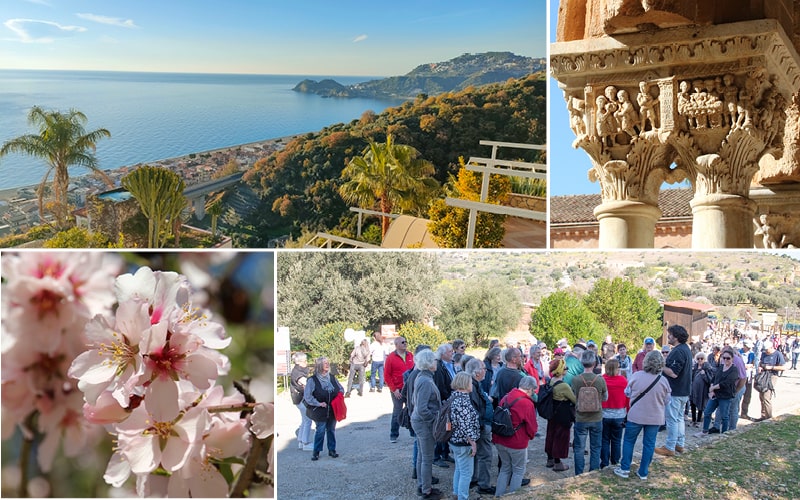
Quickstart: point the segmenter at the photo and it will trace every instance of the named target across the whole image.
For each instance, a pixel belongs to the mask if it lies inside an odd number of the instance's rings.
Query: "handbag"
[[[331,402],[331,407],[333,411],[335,419],[338,421],[343,421],[346,417],[347,409],[345,403],[344,398],[341,392],[338,392],[337,394]]]

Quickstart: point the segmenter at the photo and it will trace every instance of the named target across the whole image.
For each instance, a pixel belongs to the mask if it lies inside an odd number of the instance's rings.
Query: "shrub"
[[[414,322],[407,322],[400,327],[398,334],[406,339],[408,350],[413,353],[417,346],[421,344],[426,344],[431,346],[433,351],[440,345],[447,342],[448,340],[444,333],[435,328],[429,326],[422,323]]]
[[[347,342],[344,337],[344,329],[351,328],[358,330],[364,329],[360,324],[341,321],[327,324],[317,329],[309,342],[310,355],[312,359],[308,364],[313,365],[314,360],[319,357],[324,356],[328,358],[332,366],[337,366],[339,374],[345,374],[349,369],[349,357],[354,346],[352,342]]]

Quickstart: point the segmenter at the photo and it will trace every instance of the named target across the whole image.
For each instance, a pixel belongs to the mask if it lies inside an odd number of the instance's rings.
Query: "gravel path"
[[[389,424],[392,406],[388,389],[381,393],[364,391],[364,397],[359,397],[355,390],[347,401],[348,418],[336,427],[338,459],[329,458],[325,447],[318,462],[311,462],[311,452],[298,450],[294,432],[300,421],[299,411],[291,404],[287,391],[278,396],[276,403],[277,499],[327,499],[332,497],[350,499],[416,499],[416,481],[411,479],[411,458],[413,441],[405,429],[401,429],[400,439],[395,444],[389,443]],[[539,418],[540,437],[531,441],[529,447],[529,461],[525,475],[531,479],[531,487],[574,477],[572,458],[567,458],[570,470],[559,473],[545,467],[546,457],[543,451],[546,422]],[[776,395],[773,414],[778,415],[796,410],[800,405],[800,371],[787,371],[777,379]],[[449,469],[433,466],[434,474],[442,480],[438,486],[447,496],[452,493],[453,463]],[[695,429],[687,425],[686,448],[690,450],[720,437],[714,436],[694,437]],[[754,418],[760,416],[758,393],[754,392],[748,414]],[[661,431],[656,446],[662,446],[667,434]],[[638,463],[641,444],[640,438],[634,457],[634,463]],[[754,424],[750,421],[739,419],[739,428]],[[530,489],[522,488],[519,496],[530,495]],[[475,489],[471,491],[471,498],[480,498]],[[493,477],[498,472],[494,466]]]

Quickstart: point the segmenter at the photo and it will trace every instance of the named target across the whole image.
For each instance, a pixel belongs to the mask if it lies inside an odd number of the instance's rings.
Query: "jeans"
[[[688,396],[671,396],[666,407],[666,418],[667,436],[665,446],[669,450],[674,452],[676,446],[684,447],[685,441],[685,432],[684,409],[688,400]]]
[[[332,414],[326,421],[316,421],[316,430],[314,440],[314,445],[313,454],[318,455],[322,450],[324,440],[327,435],[327,449],[332,452],[336,450],[336,442],[335,435],[336,419]]]
[[[796,352],[792,352],[792,360],[791,369],[794,370],[798,367],[797,366],[798,358],[800,357],[800,353]]]
[[[390,396],[393,404],[393,409],[391,418],[390,429],[390,439],[397,439],[399,436],[399,431],[400,427],[399,420],[399,416],[402,410],[402,403],[400,399],[396,397],[393,392],[390,392]]]
[[[497,479],[495,495],[498,496],[518,490],[521,486],[525,470],[527,449],[517,449],[509,448],[500,444],[496,444],[498,455],[502,463]]]
[[[303,401],[302,401],[296,405],[296,406],[300,412],[302,417],[301,423],[299,427],[298,434],[297,438],[300,443],[305,444],[311,442],[310,437],[310,433],[312,420],[307,416],[306,411],[306,407]]]
[[[600,460],[600,468],[604,468],[610,464],[616,465],[619,461],[621,456],[621,448],[623,432],[625,426],[623,418],[604,418],[602,424],[602,442]]]
[[[709,400],[706,406],[703,424],[703,430],[706,431],[709,429],[711,421],[711,414],[717,409],[721,422],[720,432],[723,433],[728,430],[729,420],[729,414],[730,406],[734,398],[724,399],[714,398]]]
[[[453,479],[453,493],[458,495],[458,500],[468,500],[469,497],[470,483],[473,472],[474,461],[471,452],[471,446],[460,446],[451,444],[451,449],[453,453],[455,461],[455,469]]]
[[[583,474],[585,463],[584,452],[587,434],[589,435],[590,449],[590,464],[589,471],[599,469],[600,465],[600,460],[603,420],[595,422],[575,422],[574,426],[573,445],[573,452],[575,475]]]
[[[412,419],[412,425],[414,429],[419,452],[416,464],[417,470],[417,482],[419,487],[424,494],[430,493],[432,486],[432,466],[434,450],[433,425],[433,421],[427,421]]]
[[[634,448],[637,439],[640,432],[644,430],[643,444],[641,460],[638,471],[638,474],[643,477],[647,477],[649,472],[649,466],[653,458],[659,425],[644,425],[633,422],[629,420],[626,424],[623,441],[623,450],[620,468],[626,471],[630,471]]]
[[[378,389],[382,390],[384,383],[384,362],[382,361],[379,362],[373,361],[371,365],[370,382],[370,387],[374,389],[375,388],[376,372],[378,376]]]
[[[735,430],[737,427],[739,416],[739,410],[740,404],[747,386],[743,386],[736,394],[731,403],[729,410],[729,430]],[[715,426],[717,423],[719,419],[715,418]],[[717,415],[720,414],[718,410]]]
[[[479,487],[488,489],[491,485],[491,474],[490,470],[492,465],[493,449],[491,441],[491,425],[482,424],[480,437],[476,442],[477,446],[476,455],[474,458],[474,464],[472,480],[477,482]]]

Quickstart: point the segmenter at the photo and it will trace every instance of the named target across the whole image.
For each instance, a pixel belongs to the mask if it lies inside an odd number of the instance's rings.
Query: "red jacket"
[[[608,399],[601,404],[603,408],[613,409],[628,408],[629,398],[623,394],[628,382],[627,378],[621,375],[613,376],[603,375],[608,389]]]
[[[412,353],[406,351],[405,360],[395,351],[386,357],[384,365],[384,374],[386,383],[391,391],[400,390],[403,388],[403,372],[414,368],[414,361]]]
[[[507,437],[492,433],[492,442],[498,444],[514,449],[522,449],[527,448],[530,440],[533,439],[538,429],[537,417],[533,402],[529,396],[518,388],[514,388],[501,400],[500,404],[509,403],[520,397],[510,408],[512,424],[516,427],[519,426],[514,435]]]
[[[524,366],[524,371],[530,376],[536,379],[537,383],[537,386],[533,392],[538,394],[538,386],[545,382],[540,378],[538,371],[535,367],[532,360],[528,358],[528,360]]]

